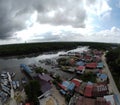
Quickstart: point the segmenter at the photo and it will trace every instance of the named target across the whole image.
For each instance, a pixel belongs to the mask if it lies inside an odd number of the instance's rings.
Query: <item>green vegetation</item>
[[[87,42],[47,42],[45,43],[27,43],[21,44],[5,45],[1,45],[0,48],[0,56],[14,56],[23,55],[34,54],[32,55],[36,54],[34,55],[39,54],[45,52],[52,51],[65,50],[69,50],[77,47],[78,46],[90,46],[90,48],[103,49],[109,49],[112,47],[110,46],[118,46],[114,44],[114,45],[113,44],[103,43],[97,43],[93,42],[95,43]]]
[[[25,92],[27,95],[29,103],[30,102],[35,104],[33,105],[39,105],[39,102],[37,97],[39,96],[40,92],[40,85],[38,81],[34,80],[30,81],[25,87]]]
[[[120,47],[118,47],[118,48],[110,50],[106,55],[107,61],[108,64],[111,70],[111,72],[113,76],[117,86],[120,92],[120,84],[119,86],[120,82]]]
[[[96,81],[96,74],[94,74],[91,72],[87,73],[86,73],[82,75],[78,75],[77,78],[85,82],[91,81],[91,82],[95,83]]]
[[[53,79],[53,83],[56,87],[57,88],[59,89],[58,84],[58,83],[62,83],[62,80],[60,76],[58,75],[56,75],[54,81]]]
[[[39,67],[35,69],[36,74],[37,73],[41,73],[39,74],[44,73],[48,73],[48,71],[47,70],[42,68],[43,67]]]

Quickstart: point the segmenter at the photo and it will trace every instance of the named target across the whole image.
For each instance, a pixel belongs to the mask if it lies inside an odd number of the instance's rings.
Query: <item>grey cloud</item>
[[[55,34],[51,32],[43,33],[45,34],[35,36],[32,40],[28,40],[30,41],[35,42],[41,41],[43,42],[50,41],[81,41],[86,38],[81,34],[79,34],[72,32],[68,31],[64,31],[60,30],[62,31],[58,34]]]
[[[97,0],[86,0],[86,4],[89,5],[87,6],[95,4]]]
[[[49,11],[43,13],[43,12],[39,14],[38,19],[39,22],[42,23],[47,23],[55,25],[72,25],[74,27],[85,27],[85,22],[84,24],[86,17],[86,12],[84,8],[83,9],[83,5],[82,0],[75,0],[77,1],[71,0],[61,0],[60,2],[56,2],[55,5],[53,5],[54,3],[50,5],[49,6]],[[53,17],[49,17],[47,13],[51,11],[54,11],[55,12]]]
[[[86,14],[86,10],[84,8],[82,0],[0,0],[0,35],[0,39],[4,39],[12,37],[15,32],[22,30],[26,28],[26,24],[25,23],[30,17],[33,12],[36,11],[38,12],[38,20],[36,20],[42,24],[60,25],[70,25],[74,27],[85,27],[85,20],[87,16]],[[56,12],[55,13],[53,17],[51,17],[47,14],[52,11]]]

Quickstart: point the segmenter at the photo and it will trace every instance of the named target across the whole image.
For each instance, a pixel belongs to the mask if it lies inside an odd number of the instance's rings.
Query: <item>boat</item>
[[[2,77],[6,76],[6,74],[2,73],[1,76]]]
[[[10,84],[7,82],[1,81],[1,85],[2,84],[7,87],[10,88],[11,88]]]
[[[20,86],[19,81],[16,81],[16,85],[19,89]]]
[[[14,72],[13,72],[10,74],[12,78],[17,74]]]
[[[1,83],[2,90],[4,88],[5,89],[9,91],[10,91],[10,88]]]
[[[8,78],[7,74],[6,76],[1,76],[2,79],[7,79]]]
[[[8,77],[8,75],[4,73],[3,74],[2,72],[1,77]]]
[[[27,81],[25,77],[21,79],[21,80],[24,85]]]
[[[6,87],[2,87],[2,90],[8,94],[9,96],[10,94],[10,90],[6,90],[8,89]]]
[[[5,85],[9,85],[9,82],[7,80],[3,79],[1,79],[1,83],[3,83]]]
[[[3,91],[0,91],[0,98],[2,103],[5,102],[10,95]],[[1,104],[0,103],[0,105],[1,105]]]
[[[12,81],[13,88],[16,89],[17,88],[16,83],[15,81]]]

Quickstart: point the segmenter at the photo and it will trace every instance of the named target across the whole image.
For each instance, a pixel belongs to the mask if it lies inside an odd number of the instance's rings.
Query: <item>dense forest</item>
[[[18,44],[4,45],[0,45],[0,55],[1,57],[8,56],[13,56],[24,55],[35,54],[39,53],[38,54],[45,52],[53,51],[64,50],[69,50],[77,47],[78,46],[90,46],[90,48],[101,49],[106,50],[111,49],[111,46],[116,46],[116,44],[102,43],[97,43],[93,42],[95,43],[87,42],[47,42],[43,43],[30,43]]]
[[[108,65],[109,65],[110,69],[115,81],[117,86],[120,92],[120,84],[119,86],[120,82],[120,47],[117,48],[113,49],[107,52],[106,56]]]

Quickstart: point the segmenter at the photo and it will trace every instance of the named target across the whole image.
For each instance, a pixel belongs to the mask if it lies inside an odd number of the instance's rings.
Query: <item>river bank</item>
[[[55,52],[49,52],[44,54],[40,54],[39,56],[21,58],[17,58],[14,56],[15,57],[10,57],[0,58],[0,72],[2,71],[15,72],[16,74],[15,80],[16,79],[20,80],[23,76],[24,78],[24,76],[21,72],[20,68],[20,64],[23,64],[21,63],[28,65],[36,64],[34,65],[45,67],[43,68],[50,70],[48,71],[52,71],[53,69],[48,66],[45,65],[39,62],[39,60],[51,59],[53,60],[58,57],[59,57],[60,54],[65,54],[70,51],[83,51],[88,50],[88,47],[79,47],[81,48],[72,49],[74,50],[62,51],[58,51],[57,53]],[[55,70],[59,75],[59,72],[61,72],[61,74],[65,74],[60,71]]]
[[[26,55],[32,56],[30,55],[34,56],[32,55],[36,56],[38,54],[43,54],[43,53],[52,51],[53,53],[54,51],[57,52],[55,51],[66,50],[74,49],[78,46],[90,46],[90,48],[97,49],[101,49],[106,50],[111,49],[112,46],[117,46],[116,44],[104,43],[88,42],[45,42],[43,43],[28,43],[18,44],[4,45],[0,45],[0,57],[4,57],[17,56],[23,56],[23,58],[25,54]]]

